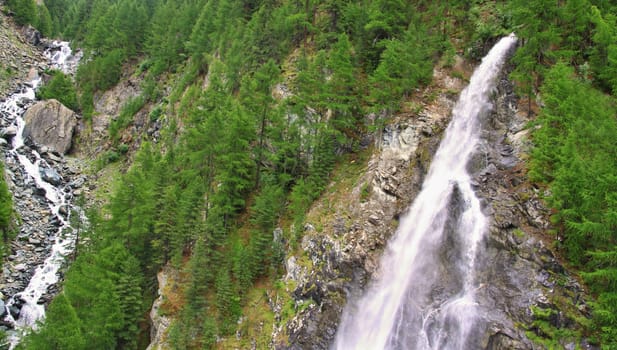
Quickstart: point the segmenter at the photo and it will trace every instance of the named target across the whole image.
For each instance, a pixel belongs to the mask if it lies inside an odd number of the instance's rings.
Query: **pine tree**
[[[221,144],[221,152],[217,158],[217,173],[215,179],[219,184],[215,194],[215,202],[221,209],[224,215],[226,224],[231,217],[232,217],[245,205],[245,197],[248,192],[253,186],[254,172],[254,162],[251,158],[250,145],[254,139],[254,131],[253,124],[243,109],[236,103],[230,101],[227,105],[229,110],[225,130]]]
[[[34,0],[7,0],[7,4],[9,8],[13,11],[15,20],[17,24],[21,25],[32,24],[36,24],[37,18],[37,8],[36,4]]]
[[[82,325],[73,307],[72,307],[64,293],[61,293],[54,298],[47,311],[45,323],[42,326],[39,331],[35,332],[26,339],[24,346],[25,349],[42,350],[82,350],[87,348],[86,341],[82,332]]]
[[[245,245],[241,240],[236,239],[231,245],[232,272],[238,286],[240,294],[245,294],[251,286],[253,282],[257,268],[257,264],[259,264],[258,258],[255,256],[250,246]],[[255,235],[252,231],[251,236]],[[263,252],[258,252],[259,254]]]
[[[188,267],[189,275],[189,282],[186,290],[187,308],[191,313],[191,315],[200,315],[204,313],[207,307],[206,298],[206,292],[213,284],[213,280],[212,271],[208,268],[211,254],[207,237],[202,236],[196,240]]]
[[[347,139],[342,142],[348,142],[355,137],[358,137],[357,132],[361,116],[361,105],[360,101],[361,91],[361,83],[358,78],[359,72],[352,56],[351,45],[347,35],[343,33],[338,38],[337,42],[333,47],[328,59],[327,65],[331,73],[331,77],[327,82],[329,93],[328,108],[333,114],[331,122],[335,129],[341,132]]]
[[[613,95],[617,95],[617,44],[615,44],[617,37],[617,18],[612,14],[603,16],[598,8],[592,6],[590,20],[595,24],[594,33],[592,37],[594,44],[592,50],[592,54],[590,58],[591,67],[596,76],[599,83],[607,90],[612,91]]]
[[[116,335],[119,339],[119,346],[126,349],[137,349],[137,339],[139,331],[138,322],[142,319],[145,309],[142,304],[144,300],[142,293],[143,281],[142,274],[139,263],[136,259],[127,252],[125,260],[117,262],[120,264],[118,276],[115,285],[115,289],[119,301],[123,326]]]
[[[221,331],[225,334],[229,334],[234,330],[236,321],[240,314],[240,308],[239,299],[228,270],[225,266],[221,266],[217,275],[215,284],[216,292],[216,305],[219,317],[219,323],[221,326]]]
[[[48,37],[52,36],[53,24],[52,19],[50,14],[45,4],[37,5],[37,17],[35,26],[43,36]]]
[[[0,161],[0,229],[2,232],[2,246],[4,247],[8,245],[12,228],[13,208],[12,197],[5,179],[4,164]]]
[[[95,254],[86,254],[82,253],[72,265],[66,277],[64,292],[81,321],[81,331],[85,342],[90,348],[105,349],[114,348],[117,343],[116,334],[124,327],[119,297],[116,293],[113,270],[107,270],[107,265],[116,264],[115,257],[104,254],[100,257]],[[51,324],[51,319],[46,322]]]
[[[403,40],[394,39],[386,42],[384,51],[381,57],[379,65],[369,80],[371,84],[370,100],[376,113],[384,111],[389,115],[398,109],[400,100],[421,84],[425,84],[429,82],[432,76],[431,41],[425,29],[413,22],[405,33]]]
[[[252,114],[256,124],[258,144],[255,148],[256,173],[256,187],[259,187],[262,167],[265,158],[269,158],[267,154],[269,140],[272,133],[271,129],[275,126],[274,121],[276,110],[273,108],[275,101],[272,95],[272,90],[278,79],[280,74],[280,70],[272,59],[257,70],[253,78],[244,84],[241,92],[244,104],[247,108],[248,112]]]

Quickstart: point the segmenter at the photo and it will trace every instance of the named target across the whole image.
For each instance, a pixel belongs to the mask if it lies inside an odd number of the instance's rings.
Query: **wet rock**
[[[54,227],[59,227],[63,224],[62,223],[57,217],[53,217],[50,221],[50,225]],[[55,232],[55,230],[52,230],[52,232]]]
[[[69,185],[71,188],[76,189],[80,188],[84,185],[86,181],[85,177],[81,176],[83,177],[78,177],[78,178],[70,182]]]
[[[47,182],[55,186],[59,186],[62,182],[62,178],[58,173],[57,171],[51,168],[41,168],[39,171],[42,179]]]
[[[25,38],[27,42],[35,46],[37,46],[41,44],[41,33],[36,29],[30,25],[26,26],[22,28],[22,33]]]
[[[64,217],[66,217],[68,215],[69,209],[67,205],[63,205],[58,208],[58,213]]]
[[[29,238],[28,241],[29,243],[34,245],[36,246],[41,245],[41,241],[37,239],[33,238]]]
[[[24,130],[24,137],[30,139],[39,146],[47,146],[50,150],[58,152],[60,154],[66,154],[71,148],[73,135],[77,122],[76,114],[56,100],[40,101],[28,109],[24,115],[24,119],[26,124]]]
[[[45,189],[40,187],[36,187],[33,191],[33,193],[35,196],[39,196],[44,198],[46,195],[46,191]]]
[[[62,162],[62,158],[53,152],[52,152],[46,151],[48,152],[41,152],[44,153],[46,158],[56,163],[60,163]]]
[[[9,139],[15,136],[16,136],[18,130],[17,127],[12,125],[4,128],[1,130],[0,131],[0,136],[5,139]]]
[[[503,331],[500,331],[490,336],[485,350],[501,350],[505,349],[514,350],[525,350],[533,348],[529,342],[524,343],[515,338],[520,338],[514,335],[510,335]]]

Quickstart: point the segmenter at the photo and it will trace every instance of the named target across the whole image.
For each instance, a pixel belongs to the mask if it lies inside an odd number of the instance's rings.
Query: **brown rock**
[[[40,101],[27,110],[24,116],[25,122],[24,137],[29,138],[36,144],[40,146],[46,146],[51,150],[63,154],[67,153],[71,147],[73,133],[77,122],[76,114],[56,100]]]

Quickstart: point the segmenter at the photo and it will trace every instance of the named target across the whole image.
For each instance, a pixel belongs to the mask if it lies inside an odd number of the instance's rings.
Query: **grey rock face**
[[[71,149],[73,133],[77,124],[77,118],[75,112],[69,109],[56,100],[51,100],[38,102],[26,111],[24,118],[26,125],[24,129],[24,138],[29,139],[39,146],[45,146],[51,150],[61,154],[65,154]]]

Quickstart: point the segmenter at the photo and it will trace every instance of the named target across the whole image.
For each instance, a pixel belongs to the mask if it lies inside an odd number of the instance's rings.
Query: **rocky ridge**
[[[25,81],[32,72],[41,71],[47,68],[47,61],[41,50],[37,49],[31,42],[33,39],[37,45],[40,40],[40,35],[36,36],[35,31],[25,28],[20,31],[16,30],[9,17],[5,16],[0,10],[0,96],[5,96],[10,92],[16,89],[21,82]],[[3,7],[0,2],[0,9]]]
[[[297,315],[273,331],[274,347],[278,349],[328,349],[335,335],[346,300],[359,297],[363,288],[377,270],[379,259],[387,240],[395,230],[398,218],[409,205],[418,192],[456,99],[452,92],[462,90],[463,82],[436,70],[434,79],[439,91],[437,98],[419,112],[400,116],[387,126],[376,141],[379,149],[370,160],[365,174],[352,189],[351,198],[329,209],[335,213],[329,222],[319,224],[319,231],[310,220],[317,220],[323,210],[318,203],[309,214],[301,246],[302,253],[289,256],[286,262],[288,291],[296,306]],[[482,331],[484,349],[535,349],[539,347],[528,338],[530,332],[540,337],[547,336],[533,324],[542,317],[537,314],[547,312],[552,315],[549,322],[554,328],[571,328],[576,326],[575,318],[588,316],[582,287],[566,272],[542,238],[542,233],[549,227],[548,212],[540,200],[542,193],[527,181],[523,160],[529,148],[525,126],[528,120],[525,114],[516,112],[517,101],[506,73],[502,73],[494,110],[485,122],[484,143],[470,165],[477,191],[491,220],[490,232],[484,244],[488,259],[481,264],[485,268],[479,273],[490,282],[477,293],[482,304],[492,306],[486,313],[491,322]],[[563,340],[564,348],[592,348],[588,343],[576,344]],[[271,306],[280,319],[282,306],[272,297]]]

